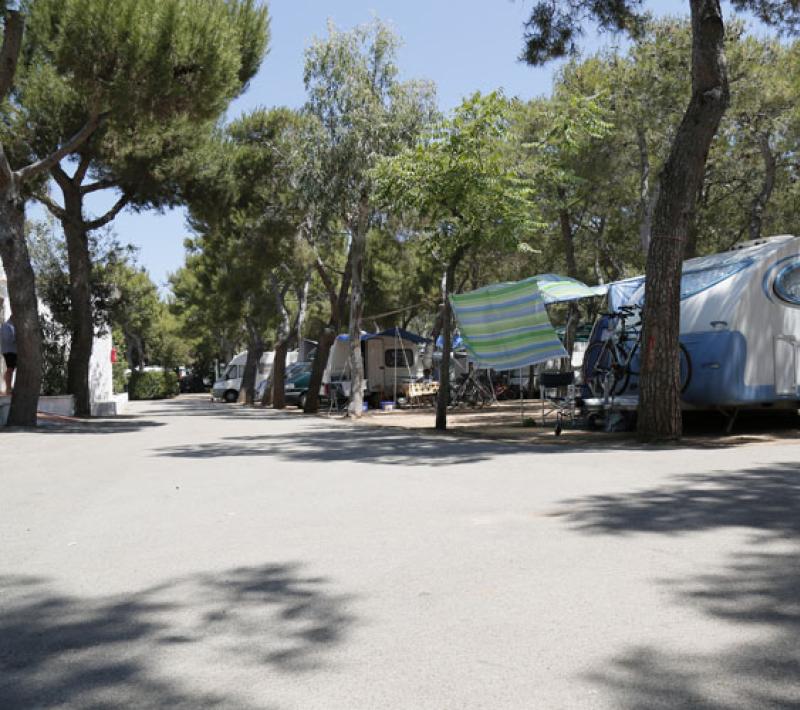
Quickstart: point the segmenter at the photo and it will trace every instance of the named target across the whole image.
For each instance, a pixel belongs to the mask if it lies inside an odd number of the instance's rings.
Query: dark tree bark
[[[465,252],[464,247],[457,249],[448,263],[443,280],[443,307],[442,328],[443,346],[439,380],[440,382],[437,398],[437,406],[435,428],[442,431],[447,430],[447,412],[449,404],[450,380],[450,358],[452,346],[452,309],[449,297],[455,281],[455,272]]]
[[[653,232],[647,258],[642,364],[638,426],[639,436],[644,441],[679,439],[681,432],[678,341],[680,324],[680,284],[684,251],[710,146],[729,101],[729,92],[723,42],[724,26],[719,0],[691,0],[692,47],[692,97],[678,130],[668,159],[660,176],[660,192],[654,213]]]
[[[768,133],[760,133],[758,137],[759,146],[764,164],[764,177],[761,190],[754,199],[750,210],[749,237],[752,241],[760,238],[763,224],[763,215],[774,188],[777,166],[776,158],[770,146]]]
[[[0,196],[0,252],[7,279],[9,298],[15,326],[18,357],[15,381],[8,420],[8,426],[35,426],[37,422],[37,411],[42,375],[42,343],[34,276],[24,234],[24,201],[12,185],[11,189],[4,190]]]
[[[255,392],[257,373],[261,358],[264,352],[264,342],[255,324],[248,319],[247,325],[248,337],[248,345],[247,356],[238,399],[239,402],[249,405],[253,405],[255,401]]]
[[[281,339],[276,342],[272,373],[272,381],[270,389],[272,390],[272,405],[274,409],[282,409],[286,407],[285,396],[285,382],[286,360],[288,348],[288,339]]]

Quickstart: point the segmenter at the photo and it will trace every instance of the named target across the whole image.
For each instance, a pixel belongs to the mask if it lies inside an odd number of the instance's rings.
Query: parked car
[[[284,379],[286,398],[286,403],[297,405],[301,407],[305,404],[305,397],[310,379],[310,375],[312,362],[298,362],[287,366],[285,373]],[[257,401],[261,400],[267,387],[271,386],[271,377],[260,381],[256,389],[255,396]]]

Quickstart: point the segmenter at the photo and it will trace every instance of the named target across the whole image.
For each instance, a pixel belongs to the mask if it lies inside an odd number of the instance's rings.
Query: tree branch
[[[123,194],[109,211],[102,216],[98,218],[85,223],[87,231],[95,230],[111,222],[123,208],[127,205],[130,200],[130,196],[124,192]]]
[[[50,212],[53,216],[60,220],[66,219],[66,210],[59,205],[54,201],[45,193],[41,192],[37,192],[34,196],[36,200],[42,203]]]
[[[14,175],[4,149],[2,145],[0,145],[0,184],[7,186],[11,184],[14,179]]]
[[[16,175],[20,182],[24,182],[43,172],[51,169],[60,162],[63,158],[72,153],[85,142],[98,127],[105,114],[92,114],[87,122],[77,133],[58,149],[45,158],[35,162],[17,171]]]
[[[64,193],[71,188],[71,181],[67,173],[63,170],[58,163],[51,168],[51,173],[56,182]]]
[[[0,100],[4,100],[8,95],[13,85],[24,32],[24,18],[18,10],[8,10],[5,15],[3,44],[0,50]]]
[[[92,183],[90,183],[84,186],[81,186],[80,191],[82,195],[101,190],[116,187],[118,186],[118,182],[110,178],[105,178]]]
[[[78,166],[73,176],[72,180],[75,185],[81,185],[91,163],[91,157],[87,155],[82,155]]]

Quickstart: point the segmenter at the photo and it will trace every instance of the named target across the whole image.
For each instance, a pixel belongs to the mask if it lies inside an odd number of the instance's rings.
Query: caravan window
[[[395,368],[412,367],[414,364],[414,351],[410,349],[391,349],[385,351],[385,367]]]
[[[783,268],[778,274],[774,283],[774,292],[780,299],[793,305],[800,305],[800,263],[796,262]]]
[[[744,269],[752,263],[752,259],[744,259],[716,265],[706,268],[684,272],[681,281],[681,300],[687,298],[720,283]]]

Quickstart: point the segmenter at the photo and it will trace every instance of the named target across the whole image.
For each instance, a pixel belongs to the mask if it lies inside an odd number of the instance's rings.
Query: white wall
[[[113,397],[113,385],[111,356],[112,340],[110,333],[100,337],[94,337],[92,354],[90,362],[89,375],[90,401],[93,403],[110,401]]]

